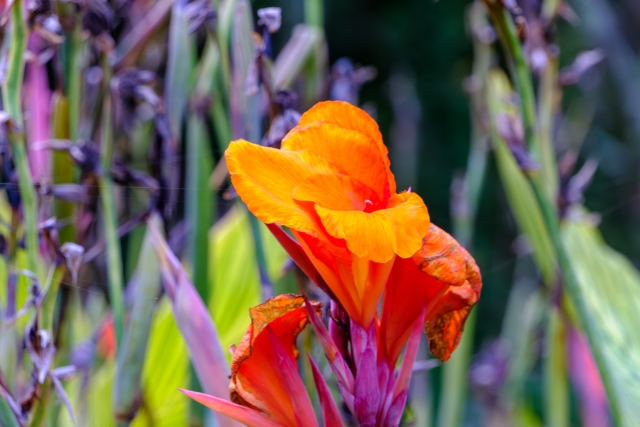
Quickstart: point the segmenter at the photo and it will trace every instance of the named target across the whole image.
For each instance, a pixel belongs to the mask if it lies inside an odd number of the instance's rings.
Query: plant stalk
[[[622,426],[622,417],[616,397],[614,385],[607,369],[603,354],[598,343],[595,324],[581,291],[580,286],[561,236],[560,223],[555,207],[547,195],[544,184],[539,172],[535,172],[527,175],[539,204],[554,247],[556,251],[564,285],[575,306],[588,339],[604,385],[609,400],[613,423],[617,426]],[[525,132],[525,138],[528,148],[534,155],[539,154],[536,133],[535,100],[533,92],[533,85],[530,68],[527,62],[510,13],[501,2],[488,4],[491,16],[510,61],[512,77],[516,83],[516,88],[520,97],[522,115]]]
[[[520,98],[521,109],[523,120],[525,140],[534,157],[539,158],[540,153],[536,135],[536,118],[535,101],[532,77],[531,71],[520,40],[518,36],[515,24],[508,9],[501,2],[493,2],[489,0],[484,0],[489,10],[490,15],[509,61],[511,73],[513,79]]]
[[[21,197],[26,239],[27,265],[28,270],[40,275],[38,228],[37,219],[37,200],[29,165],[24,135],[24,128],[21,98],[25,64],[24,59],[28,36],[26,23],[24,19],[23,10],[23,0],[15,0],[11,8],[11,43],[9,53],[8,66],[2,92],[4,108],[11,118],[12,122],[8,134],[12,149],[13,158],[18,172],[19,188]]]
[[[560,311],[558,307],[552,307],[549,311],[547,321],[547,329],[546,333],[547,347],[546,359],[544,363],[545,379],[545,417],[547,425],[551,427],[569,427],[569,411],[570,405],[569,400],[567,371],[566,360],[566,327]]]
[[[304,8],[305,22],[309,25],[317,27],[322,28],[324,24],[323,7],[323,0],[304,0]]]
[[[117,231],[118,226],[113,181],[111,174],[111,167],[113,156],[113,130],[111,96],[110,92],[111,70],[104,59],[104,66],[105,81],[102,114],[100,153],[101,163],[101,173],[99,178],[100,190],[100,196],[104,226],[108,272],[108,279],[109,295],[114,322],[115,335],[118,346],[122,342],[124,309],[123,302],[123,271],[120,242]]]

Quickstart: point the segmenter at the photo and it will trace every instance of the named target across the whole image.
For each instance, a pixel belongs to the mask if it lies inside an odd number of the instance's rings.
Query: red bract
[[[318,426],[311,402],[301,379],[298,374],[296,360],[298,353],[295,341],[308,322],[307,309],[311,310],[316,318],[320,306],[316,303],[307,303],[302,297],[287,294],[275,297],[258,306],[251,309],[251,323],[241,343],[235,348],[231,366],[230,401],[199,393],[184,391],[191,398],[250,427],[279,427]],[[326,387],[321,376],[315,376],[321,392],[323,410],[326,420],[326,427],[342,427],[335,404],[330,396],[326,392]]]

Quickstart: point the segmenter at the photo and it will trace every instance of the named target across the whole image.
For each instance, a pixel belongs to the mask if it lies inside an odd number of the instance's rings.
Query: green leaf
[[[189,384],[188,357],[186,346],[174,319],[170,304],[167,298],[163,298],[156,309],[147,351],[146,361],[143,372],[143,395],[144,403],[137,416],[132,422],[131,427],[140,427],[152,425],[156,427],[163,427],[188,425],[188,399],[176,390]]]
[[[254,28],[253,15],[250,2],[246,0],[237,0],[233,16],[233,24],[231,36],[231,60],[232,68],[230,102],[233,138],[243,138],[255,143],[259,142],[262,137],[260,107],[260,92],[250,93],[246,90],[249,73],[254,65],[255,49],[252,37]]]
[[[640,342],[638,327],[640,323],[640,273],[625,257],[606,245],[599,232],[585,216],[578,220],[563,224],[563,238],[572,264],[578,279],[580,296],[586,305],[590,314],[589,319],[581,319],[582,322],[589,322],[593,330],[602,359],[599,364],[603,379],[609,382],[609,398],[613,413],[619,425],[626,427],[640,427]]]
[[[112,395],[113,381],[115,369],[115,361],[111,360],[102,365],[100,368],[90,373],[90,379],[85,390],[83,386],[83,379],[82,375],[76,375],[65,387],[71,402],[74,407],[74,412],[78,426],[90,425],[93,427],[115,427],[115,423],[112,410],[112,403],[109,397]],[[60,413],[58,421],[55,425],[61,427],[72,427],[76,425],[71,420],[67,411],[63,409]],[[86,408],[81,407],[86,403]]]
[[[249,213],[240,205],[235,205],[213,228],[210,234],[210,268],[209,275],[211,286],[209,305],[223,348],[227,348],[233,344],[238,344],[249,324],[249,308],[259,304],[261,292],[258,269],[255,259],[255,248],[249,220]],[[261,222],[260,227],[268,272],[272,281],[276,281],[287,258],[286,253]]]
[[[289,39],[279,54],[274,63],[273,70],[275,85],[279,88],[290,88],[293,84],[295,80],[302,72],[305,66],[322,47],[324,39],[323,31],[321,29],[307,25],[301,24],[294,28],[292,37]]]
[[[210,298],[208,306],[213,316],[223,348],[227,348],[232,344],[238,344],[249,324],[248,309],[260,303],[260,286],[257,266],[254,262],[255,252],[247,211],[238,204],[214,226],[209,234],[209,261]],[[131,427],[187,425],[188,413],[188,400],[176,389],[189,385],[188,356],[186,346],[175,323],[168,300],[163,298],[156,310],[151,331],[143,375],[144,402]],[[262,224],[261,229],[269,274],[274,281],[281,276],[280,272],[287,255]]]
[[[115,392],[113,396],[113,402],[116,416],[131,420],[137,411],[142,392],[140,380],[143,368],[151,325],[152,317],[161,286],[160,272],[157,258],[152,245],[150,232],[147,230],[141,251],[136,271],[129,286],[133,286],[134,298],[128,322],[125,329],[121,348],[118,354],[117,368],[115,382]],[[160,226],[162,221],[156,212],[150,219]]]
[[[165,95],[172,135],[176,139],[180,134],[181,123],[187,108],[188,98],[190,91],[195,63],[195,51],[192,36],[188,33],[189,22],[184,1],[176,1],[173,5],[170,22],[167,67],[167,76],[165,82]]]
[[[6,400],[0,398],[0,425],[10,427],[19,427],[18,421],[16,419],[9,405]]]
[[[519,228],[526,234],[527,238],[533,249],[533,258],[547,284],[554,283],[556,270],[555,251],[539,205],[534,192],[530,184],[507,145],[496,129],[496,118],[502,113],[510,115],[515,121],[513,105],[508,102],[512,95],[510,84],[502,71],[494,70],[490,74],[488,87],[492,138],[495,144],[495,151],[496,161],[501,180],[510,206]]]

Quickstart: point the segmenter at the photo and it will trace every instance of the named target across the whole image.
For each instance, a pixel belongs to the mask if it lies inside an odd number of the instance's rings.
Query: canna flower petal
[[[288,227],[307,256],[301,257],[297,248],[289,244],[288,249],[317,283],[324,282],[352,320],[367,330],[374,319],[391,270],[396,258],[408,259],[421,248],[423,236],[429,231],[429,213],[421,198],[413,193],[395,194],[396,184],[389,167],[388,150],[384,145],[376,122],[363,110],[344,102],[329,101],[317,104],[301,117],[299,124],[283,140],[280,150],[253,145],[245,141],[232,142],[225,154],[235,189],[251,211],[265,223]],[[308,266],[307,258],[314,267]]]
[[[431,354],[443,361],[448,360],[460,341],[466,320],[471,310],[479,299],[482,287],[482,281],[479,269],[471,255],[451,236],[433,224],[430,231],[426,237],[422,248],[413,258],[423,259],[419,266],[423,272],[451,285],[439,301],[428,305],[425,324],[425,332],[429,340],[429,346]]]
[[[479,269],[470,255],[454,238],[432,223],[429,231],[424,238],[422,246],[411,259],[397,259],[386,287],[380,329],[380,338],[389,364],[394,365],[409,336],[411,326],[426,304],[425,329],[429,341],[431,354],[445,362],[458,345],[466,318],[479,297],[482,285]]]
[[[252,213],[265,223],[275,223],[314,235],[321,233],[315,223],[313,210],[307,210],[292,198],[293,190],[308,177],[315,174],[334,174],[340,172],[325,159],[305,150],[293,152],[264,147],[242,140],[238,140],[231,143],[225,153],[228,167],[234,187]]]
[[[349,176],[338,174],[318,174],[310,176],[295,188],[292,196],[294,200],[313,202],[319,206],[329,209],[339,211],[362,211],[371,207],[380,208],[381,203],[377,195],[374,190],[365,184]],[[329,189],[336,189],[340,191],[326,191]]]
[[[335,239],[334,244],[301,232],[293,231],[294,235],[308,255],[310,260],[352,320],[367,329],[376,316],[379,303],[394,262],[393,258],[385,263],[377,263],[357,256],[349,251],[344,245],[344,240]]]
[[[358,257],[366,259],[379,263],[385,263],[391,260],[396,254],[402,258],[409,258],[420,249],[422,242],[422,237],[428,232],[430,220],[426,206],[420,197],[414,193],[401,193],[391,197],[387,208],[368,213],[360,211],[340,211],[332,210],[316,205],[316,210],[327,232],[333,237],[345,240],[348,248]]]
[[[390,170],[390,162],[388,158],[388,151],[383,142],[381,133],[377,124],[373,118],[361,109],[348,103],[339,101],[328,101],[318,103],[313,107],[302,115],[298,125],[290,134],[291,135],[303,128],[306,125],[317,122],[335,125],[343,129],[358,132],[368,137],[372,142],[379,155],[383,162],[386,172],[383,176],[386,178],[389,194],[394,194],[396,190],[395,180]],[[349,163],[354,163],[352,157]],[[330,158],[337,158],[334,155]],[[349,149],[345,153],[350,153]]]
[[[287,351],[284,347],[279,338],[271,328],[271,326],[267,326],[265,332],[269,341],[272,351],[272,363],[278,366],[278,370],[280,373],[280,379],[283,385],[287,390],[292,404],[293,412],[295,419],[295,426],[301,426],[318,427],[317,421],[315,417],[315,413],[304,384],[298,373],[298,368],[294,359],[288,357]]]
[[[389,178],[393,180],[393,176],[390,171],[386,150],[382,153],[377,142],[370,136],[357,130],[346,129],[323,120],[294,128],[283,140],[281,149],[290,151],[308,150],[319,156],[329,160],[351,177],[376,190],[378,198],[386,202],[391,194]],[[370,118],[366,113],[360,112],[363,114]]]
[[[232,359],[230,389],[232,402],[242,406],[254,409],[264,414],[281,425],[294,427],[299,425],[301,414],[314,414],[305,391],[302,395],[304,387],[298,375],[292,371],[291,365],[295,366],[295,360],[298,355],[296,340],[298,335],[306,325],[308,321],[304,298],[290,294],[286,294],[269,299],[264,303],[250,310],[251,324],[241,342],[236,348]],[[320,310],[320,304],[313,304],[316,310]],[[274,340],[278,341],[280,345],[274,345]]]
[[[448,284],[422,272],[417,261],[409,257],[409,259],[397,259],[390,275],[385,292],[381,317],[379,336],[380,344],[384,352],[385,358],[389,366],[395,366],[396,362],[409,338],[412,326],[429,301],[438,301],[448,288]]]
[[[430,312],[425,324],[425,332],[429,340],[429,348],[432,355],[443,361],[447,361],[460,342],[466,320],[473,307],[478,301],[481,289],[480,274],[474,262],[470,274],[466,282],[462,285],[449,288],[436,307]]]

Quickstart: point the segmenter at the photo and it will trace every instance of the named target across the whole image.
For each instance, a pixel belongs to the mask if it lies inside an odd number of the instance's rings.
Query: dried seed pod
[[[82,26],[83,30],[89,33],[94,38],[106,33],[108,34],[113,20],[113,13],[106,2],[103,0],[93,0],[88,2],[88,6],[82,16]]]
[[[583,76],[601,62],[606,57],[603,51],[599,49],[595,49],[579,53],[571,65],[561,71],[559,77],[559,83],[564,86],[569,85],[576,84],[580,79]]]
[[[184,6],[184,11],[185,15],[189,21],[189,33],[194,33],[204,26],[211,25],[217,17],[217,14],[211,3],[207,0],[196,0]]]
[[[274,96],[272,109],[276,115],[272,120],[268,131],[261,141],[262,145],[279,148],[282,140],[291,129],[297,125],[301,117],[300,113],[296,110],[298,102],[297,96],[294,92],[287,90],[280,90]]]
[[[114,47],[114,42],[110,35],[110,31],[113,20],[113,12],[106,1],[102,0],[93,0],[90,1],[82,16],[82,24],[83,32],[93,39],[94,45],[100,50],[106,52],[111,52]]]
[[[96,144],[90,141],[80,141],[79,144],[71,146],[69,149],[69,154],[79,167],[83,174],[90,174],[98,172],[100,161],[100,155],[99,150]]]
[[[84,253],[85,251],[84,247],[72,242],[67,242],[62,245],[60,250],[65,258],[67,267],[71,273],[73,284],[77,283],[78,274],[79,270],[82,265]]]
[[[64,40],[64,32],[57,15],[52,11],[52,5],[50,0],[32,0],[28,6],[28,16],[27,21],[30,27],[40,35],[43,39],[52,44],[56,45],[62,43]]]
[[[267,7],[269,8],[258,9],[257,13],[259,17],[258,24],[259,27],[264,27],[268,32],[272,34],[276,32],[280,29],[282,21],[281,14],[282,16],[282,10],[278,7]]]
[[[127,68],[117,73],[111,81],[111,85],[112,91],[116,100],[116,119],[128,130],[132,129],[136,117],[141,115],[139,107],[145,103],[149,105],[153,110],[152,114],[158,114],[164,110],[161,99],[156,93],[152,85],[157,79],[156,74],[150,71],[133,68]]]
[[[539,165],[530,154],[526,147],[524,137],[524,132],[521,121],[518,118],[503,112],[498,114],[495,121],[496,130],[505,141],[508,147],[514,156],[521,169],[525,172],[530,171],[539,170]]]
[[[349,58],[341,58],[336,61],[333,66],[331,72],[331,79],[330,98],[333,100],[339,100],[348,102],[355,105],[358,105],[358,93],[363,84],[374,79],[377,74],[377,70],[373,67],[356,67]]]

